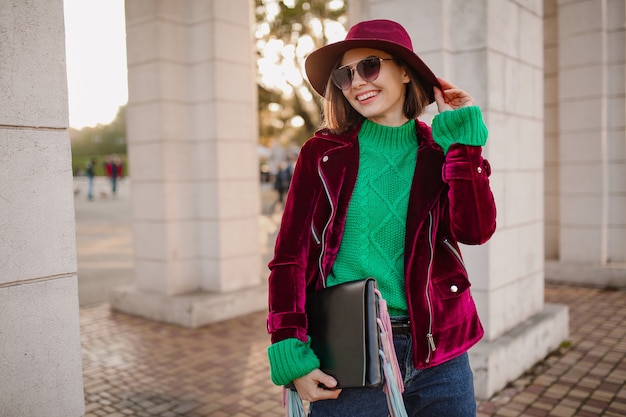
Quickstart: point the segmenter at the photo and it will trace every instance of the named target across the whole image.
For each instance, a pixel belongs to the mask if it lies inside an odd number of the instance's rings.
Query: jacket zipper
[[[321,170],[321,165],[318,161],[318,174],[322,183],[329,202],[331,208],[331,212],[325,225],[322,231],[320,242],[321,246],[320,255],[318,261],[318,266],[323,285],[323,287],[326,287],[326,277],[323,270],[323,259],[325,251],[325,237],[327,229],[334,215],[335,207],[334,207],[328,187]]]
[[[466,273],[467,275],[467,270],[463,260],[460,254],[456,249],[449,241],[446,237],[443,240],[444,245],[449,249],[461,265]]]
[[[431,359],[431,353],[436,350],[436,346],[434,340],[432,332],[433,330],[433,320],[432,303],[429,290],[431,278],[432,270],[432,266],[434,255],[434,250],[432,236],[433,220],[432,216],[432,212],[429,212],[429,240],[430,258],[428,268],[428,273],[427,277],[426,288],[425,287],[427,301],[429,316],[429,322],[428,331],[426,335],[427,340],[429,348],[428,353],[426,360],[426,363],[429,363]]]
[[[311,232],[313,237],[315,241],[318,245],[321,243],[321,240],[316,231],[313,221],[311,221]]]

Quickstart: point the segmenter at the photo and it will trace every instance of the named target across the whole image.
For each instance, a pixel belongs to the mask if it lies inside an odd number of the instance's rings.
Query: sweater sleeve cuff
[[[270,367],[270,375],[273,383],[280,386],[285,385],[302,376],[307,374],[320,366],[319,360],[313,351],[310,347],[310,337],[307,342],[303,342],[295,338],[289,338],[273,344],[268,347],[268,356]]]
[[[450,146],[456,143],[472,146],[484,146],[487,140],[488,132],[487,128],[483,122],[481,110],[478,106],[470,106],[451,111],[445,111],[435,116],[432,123],[432,131],[434,140],[441,146],[445,155]]]

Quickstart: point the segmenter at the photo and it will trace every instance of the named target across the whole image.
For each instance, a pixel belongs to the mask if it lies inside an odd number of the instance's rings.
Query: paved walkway
[[[269,339],[265,331],[265,312],[257,313],[193,330],[155,322],[111,311],[106,303],[107,287],[128,280],[132,265],[132,243],[130,239],[128,195],[123,185],[117,199],[103,196],[87,203],[80,191],[76,196],[79,280],[84,383],[87,417],[157,416],[162,417],[251,417],[284,416],[280,400],[282,391],[270,382],[265,350]],[[545,290],[547,302],[568,304],[570,308],[570,342],[489,400],[479,403],[478,417],[551,416],[563,417],[626,416],[626,291],[606,291],[598,289],[548,284]],[[116,274],[111,284],[102,267]]]

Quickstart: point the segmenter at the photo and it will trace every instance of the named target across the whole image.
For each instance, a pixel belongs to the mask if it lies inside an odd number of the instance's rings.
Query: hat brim
[[[400,60],[415,71],[424,89],[427,93],[429,98],[429,103],[434,102],[434,86],[441,88],[437,78],[427,65],[413,52],[402,45],[385,40],[377,39],[355,39],[351,40],[346,40],[330,44],[313,51],[306,59],[305,64],[305,70],[310,83],[316,92],[324,97],[326,87],[332,71],[339,60],[346,51],[357,48],[367,48],[384,50]]]

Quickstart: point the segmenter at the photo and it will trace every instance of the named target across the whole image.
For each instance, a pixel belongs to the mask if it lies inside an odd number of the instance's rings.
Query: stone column
[[[491,181],[498,208],[498,231],[486,245],[462,248],[472,283],[472,290],[486,333],[482,342],[470,351],[477,397],[488,398],[558,346],[568,335],[568,314],[566,306],[544,305],[543,194],[543,12],[541,2],[521,2],[510,0],[446,0],[439,2],[421,0],[353,1],[348,4],[353,10],[350,15],[353,21],[372,18],[390,18],[403,24],[412,36],[414,48],[438,76],[448,80],[471,93],[482,110],[491,135],[484,152],[494,168]],[[425,118],[429,118],[437,111],[433,106]]]
[[[113,292],[112,303],[114,308],[153,319],[193,327],[266,308],[267,302],[266,284],[260,270],[258,218],[260,212],[257,143],[258,134],[255,65],[253,58],[252,11],[249,0],[219,0],[207,2],[168,0],[141,1],[126,0],[129,92],[127,120],[130,166],[132,181],[132,205],[135,264],[135,286]]]
[[[63,2],[59,0],[4,0],[0,6],[0,373],[0,415],[15,417],[47,416],[54,417],[78,417],[84,415],[80,336],[73,189],[68,119]]]
[[[603,286],[626,287],[626,169],[626,148],[624,115],[625,95],[624,1],[606,0],[552,1],[554,42],[556,49],[555,79],[559,106],[555,113],[558,123],[554,125],[556,146],[558,180],[553,193],[560,203],[554,212],[558,219],[553,230],[551,258],[547,263],[547,276],[555,280]]]

